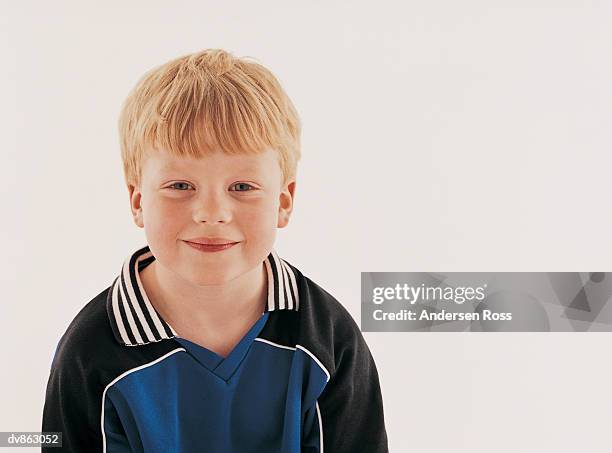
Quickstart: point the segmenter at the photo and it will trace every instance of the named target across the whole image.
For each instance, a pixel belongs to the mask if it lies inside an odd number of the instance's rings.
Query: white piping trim
[[[300,345],[296,345],[296,347],[302,350],[308,354],[319,366],[324,372],[325,373],[327,378],[327,383],[330,379],[330,374],[328,371],[314,354],[307,349]]]
[[[329,381],[330,375],[326,368],[322,364],[309,350],[300,345],[296,345],[296,348],[293,347],[281,345],[262,338],[255,338],[255,341],[258,341],[269,344],[273,346],[285,349],[294,350],[300,349],[309,355],[325,373],[327,377],[327,382]],[[323,430],[322,418],[319,405],[318,398],[315,402],[318,421],[319,425],[320,443],[320,453],[324,453]]]
[[[324,453],[323,432],[322,418],[318,402],[318,400],[316,400],[316,408],[318,419],[319,424],[320,442],[320,453]]]
[[[273,346],[290,350],[295,350],[296,348],[294,347],[286,346],[275,343],[265,339],[261,338],[257,337],[259,338],[255,338],[255,341],[258,341],[269,344]]]
[[[325,374],[327,378],[327,383],[330,379],[330,374],[323,364],[319,360],[315,355],[306,348],[298,344],[294,347],[286,346],[278,344],[262,338],[257,337],[253,340],[269,344],[277,347],[292,350],[300,349],[310,356],[315,362],[322,370]]]
[[[159,362],[173,354],[182,351],[186,352],[185,348],[177,348],[158,358],[151,362],[126,371],[117,377],[106,386],[103,392],[102,398],[101,415],[100,424],[101,422],[101,430],[103,442],[103,453],[106,453],[106,440],[104,428],[104,407],[105,397],[108,389],[114,384],[121,379],[127,375],[139,370],[153,365]]]

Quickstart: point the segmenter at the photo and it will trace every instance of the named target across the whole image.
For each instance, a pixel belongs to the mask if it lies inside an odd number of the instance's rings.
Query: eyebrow
[[[158,173],[159,175],[163,175],[166,173],[175,173],[175,172],[183,174],[190,172],[194,170],[188,166],[188,165],[182,168],[178,165],[177,165],[171,163],[163,165],[159,168]]]
[[[164,165],[160,168],[160,172],[161,171],[178,170],[178,168],[172,163],[168,163]]]
[[[259,172],[261,168],[257,165],[247,164],[243,164],[241,165],[236,165],[232,166],[232,170],[239,172]],[[159,169],[160,172],[167,171],[183,171],[183,168],[181,168],[177,165],[173,163],[167,163],[162,166]],[[194,168],[186,164],[185,170],[190,171]]]

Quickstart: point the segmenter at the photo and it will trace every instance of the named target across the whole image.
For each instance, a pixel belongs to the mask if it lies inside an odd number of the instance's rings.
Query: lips
[[[225,250],[235,246],[239,242],[228,242],[215,244],[213,243],[205,244],[188,241],[184,241],[186,244],[195,249],[202,252],[217,252]]]
[[[221,245],[234,244],[238,242],[230,239],[219,237],[197,237],[199,238],[193,238],[185,241],[195,244],[206,245]]]

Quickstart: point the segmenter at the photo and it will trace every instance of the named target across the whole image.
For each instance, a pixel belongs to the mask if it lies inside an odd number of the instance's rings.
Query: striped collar
[[[139,249],[125,259],[120,275],[114,280],[108,292],[106,307],[113,333],[116,339],[120,344],[128,346],[138,346],[175,337],[177,334],[171,326],[165,322],[149,301],[138,273],[155,260],[148,245]],[[283,310],[299,311],[299,299],[296,274],[289,264],[282,260],[273,249],[264,261],[268,279],[268,300],[264,312]]]

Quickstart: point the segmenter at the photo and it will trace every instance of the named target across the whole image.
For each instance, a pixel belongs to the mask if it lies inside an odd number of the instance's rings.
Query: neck
[[[263,263],[250,271],[224,284],[201,286],[191,284],[163,267],[155,260],[140,273],[140,278],[146,293],[151,303],[166,321],[180,334],[180,330],[187,329],[191,326],[210,326],[216,329],[242,322],[259,318],[264,311],[267,300],[267,274]]]

